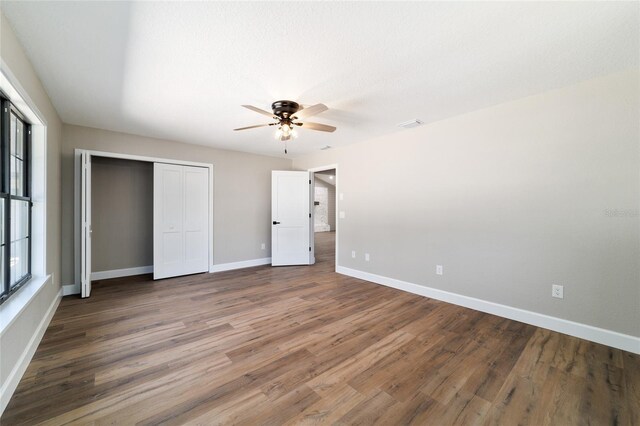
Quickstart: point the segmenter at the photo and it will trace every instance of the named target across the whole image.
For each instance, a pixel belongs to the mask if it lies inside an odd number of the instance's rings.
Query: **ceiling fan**
[[[318,104],[305,108],[293,101],[285,100],[281,100],[273,103],[271,106],[273,112],[269,112],[259,108],[249,105],[241,105],[244,107],[251,110],[274,119],[275,122],[244,127],[233,129],[236,131],[262,127],[275,126],[279,126],[275,134],[275,138],[285,142],[285,153],[287,153],[286,142],[297,137],[296,126],[313,130],[328,132],[334,132],[336,127],[318,123],[301,121],[309,117],[320,113],[329,109],[323,104]]]

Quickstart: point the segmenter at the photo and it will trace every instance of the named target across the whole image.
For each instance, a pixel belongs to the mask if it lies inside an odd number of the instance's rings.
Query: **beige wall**
[[[153,265],[153,163],[100,157],[94,157],[92,161],[92,271],[97,272]]]
[[[4,15],[0,12],[0,56],[10,72],[18,79],[21,86],[43,116],[47,123],[46,144],[46,170],[47,174],[46,209],[47,226],[46,233],[46,272],[53,277],[31,300],[7,329],[3,330],[0,336],[0,387],[4,385],[8,377],[17,366],[20,358],[27,348],[28,343],[42,321],[47,311],[56,300],[60,289],[60,166],[61,122],[40,81]]]
[[[347,216],[339,222],[339,262],[342,266],[640,337],[640,172],[639,73],[636,69],[515,101],[339,149],[325,151],[294,160],[294,169],[303,169],[337,163],[342,200],[338,206]],[[564,284],[564,300],[551,298],[551,284]],[[371,253],[371,262],[350,258],[351,251]],[[444,276],[435,275],[435,264],[444,265]]]
[[[62,277],[64,284],[74,284],[73,245],[73,219],[74,193],[73,152],[77,148],[214,164],[214,263],[219,264],[270,257],[271,170],[291,170],[291,160],[215,149],[207,147],[64,124],[63,129],[62,163],[63,205],[63,221],[62,228],[63,242]],[[261,243],[266,243],[267,249],[261,250]]]

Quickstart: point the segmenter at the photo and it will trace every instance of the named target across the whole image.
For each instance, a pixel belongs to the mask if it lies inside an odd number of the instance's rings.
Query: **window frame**
[[[32,278],[32,255],[33,225],[32,174],[32,125],[2,91],[0,91],[0,118],[1,122],[0,143],[0,161],[2,165],[2,172],[0,176],[0,203],[4,204],[4,240],[5,253],[0,259],[3,268],[0,268],[4,273],[4,284],[0,289],[0,305],[6,301]],[[11,251],[11,226],[12,222],[11,211],[11,200],[27,201],[28,210],[27,261],[27,273],[11,287],[11,269],[10,265]],[[24,153],[23,168],[24,186],[23,190],[25,195],[11,195],[11,169],[10,165],[11,155],[11,117],[12,113],[24,125],[23,144]]]

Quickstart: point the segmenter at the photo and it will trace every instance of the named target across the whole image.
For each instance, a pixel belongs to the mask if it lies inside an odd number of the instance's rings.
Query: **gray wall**
[[[105,271],[153,265],[153,163],[100,157],[94,157],[92,162],[92,268],[94,272]]]
[[[63,213],[62,234],[63,238],[62,277],[64,284],[74,284],[74,267],[73,263],[74,243],[73,221],[74,191],[73,155],[76,148],[197,162],[214,164],[214,263],[218,264],[270,257],[271,170],[291,170],[292,160],[224,150],[97,129],[64,124],[63,129],[62,158]],[[261,243],[266,243],[266,250],[261,250]]]
[[[345,195],[338,208],[347,214],[339,223],[339,265],[640,337],[640,174],[639,71],[634,69],[470,113],[339,149],[324,151],[294,160],[294,168],[303,170],[338,163],[339,191]],[[564,284],[565,299],[551,299],[551,284]],[[444,265],[444,276],[435,276],[435,264]],[[372,254],[370,263],[361,258],[364,251]],[[349,257],[352,249],[360,255],[355,259]]]
[[[47,186],[46,197],[46,218],[47,222],[46,237],[46,273],[52,275],[52,279],[35,295],[8,328],[1,331],[0,339],[0,387],[4,386],[8,377],[17,366],[19,359],[27,348],[29,341],[34,335],[49,308],[56,302],[60,289],[60,225],[61,221],[60,198],[60,149],[62,124],[49,98],[4,15],[0,12],[0,56],[41,113],[43,114],[47,124],[46,157]]]

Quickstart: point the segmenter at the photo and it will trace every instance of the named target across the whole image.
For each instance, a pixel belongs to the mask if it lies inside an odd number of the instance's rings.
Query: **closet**
[[[212,260],[212,165],[180,161],[83,150],[76,150],[76,271],[82,297],[90,297],[92,280],[154,272],[154,280],[209,271]]]

